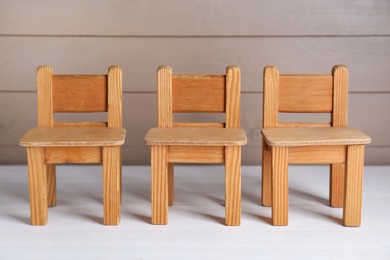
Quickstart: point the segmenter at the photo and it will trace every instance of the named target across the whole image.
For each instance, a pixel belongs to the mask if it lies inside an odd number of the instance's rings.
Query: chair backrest
[[[240,71],[238,67],[230,66],[226,68],[226,75],[173,75],[171,67],[166,66],[162,66],[157,69],[158,92],[158,127],[215,127],[240,128]],[[225,113],[225,123],[217,122],[174,122],[174,113]]]
[[[346,67],[342,65],[337,65],[332,68],[332,73],[328,75],[304,74],[279,74],[278,68],[274,66],[268,66],[264,68],[263,97],[263,128],[278,127],[347,127],[348,87],[348,71]],[[279,112],[288,113],[330,113],[330,122],[279,122]]]
[[[110,127],[122,127],[122,72],[120,66],[111,66],[108,70],[108,75],[61,75],[53,74],[53,69],[47,65],[38,67],[37,72],[38,118],[38,127],[73,126]],[[55,113],[76,113],[78,112],[82,113],[97,112],[107,112],[107,122],[55,122]]]

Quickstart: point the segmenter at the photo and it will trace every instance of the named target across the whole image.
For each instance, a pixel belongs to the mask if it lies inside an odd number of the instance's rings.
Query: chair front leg
[[[361,222],[362,195],[363,176],[364,166],[364,145],[352,145],[347,147],[347,160],[345,182],[345,198],[343,216],[343,224],[346,226],[360,226]]]
[[[160,145],[151,145],[151,188],[152,218],[152,224],[168,224],[168,146]]]
[[[226,198],[225,207],[225,224],[228,226],[236,226],[240,225],[241,207],[241,147],[237,146],[229,146],[225,148],[225,200]]]
[[[103,193],[104,215],[104,225],[118,225],[120,221],[121,190],[121,150],[120,146],[111,146],[107,147],[103,147]]]
[[[283,226],[288,225],[288,147],[275,147],[270,148],[272,149],[271,155],[272,161],[272,225]]]
[[[44,163],[44,147],[27,147],[28,170],[29,182],[30,203],[31,225],[46,225],[48,220],[48,208],[47,185],[47,168]]]

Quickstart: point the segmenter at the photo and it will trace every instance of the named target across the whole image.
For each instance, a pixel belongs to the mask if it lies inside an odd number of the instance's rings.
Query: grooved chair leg
[[[151,145],[151,188],[152,196],[151,194],[152,212],[152,224],[168,224],[168,146],[156,145]]]
[[[48,206],[51,207],[55,206],[56,204],[56,166],[53,164],[48,164],[47,166],[46,164],[47,178],[47,192],[48,198],[47,196],[48,202]]]
[[[345,198],[343,216],[343,224],[346,226],[354,226],[352,227],[360,226],[361,222],[362,195],[362,191],[364,160],[364,145],[352,145],[347,147],[347,160],[345,182]]]
[[[30,203],[31,225],[46,225],[48,220],[48,208],[47,185],[47,179],[46,181],[47,173],[47,168],[44,163],[44,149],[41,147],[28,147],[27,150],[28,167],[29,187],[30,199]]]
[[[345,179],[345,164],[331,164],[330,167],[330,194],[329,198],[330,206],[338,208],[342,208],[344,204],[344,191],[345,183],[344,185]]]
[[[120,159],[121,152],[119,146],[110,146],[108,147],[103,147],[103,183],[104,225],[118,225],[120,221],[121,190],[120,187],[121,183],[120,179],[121,171],[121,157]]]
[[[225,200],[226,198],[225,207],[225,224],[228,226],[236,226],[240,225],[241,207],[241,151],[241,147],[237,146],[227,146],[225,149],[225,186],[226,184],[225,193]]]
[[[174,204],[174,165],[173,163],[169,163],[168,166],[168,205],[171,206]]]
[[[263,159],[262,168],[262,191],[261,202],[263,206],[272,206],[272,190],[271,185],[272,187],[271,178],[271,168],[272,166],[271,155],[269,151],[267,151],[266,144],[263,140],[263,150],[262,152],[263,156],[262,161]]]
[[[272,148],[272,205],[272,225],[283,226],[288,225],[288,147],[280,147],[276,146]]]

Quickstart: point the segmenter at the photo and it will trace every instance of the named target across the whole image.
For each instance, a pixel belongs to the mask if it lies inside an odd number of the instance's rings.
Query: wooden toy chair
[[[241,146],[246,144],[247,140],[244,130],[240,129],[240,70],[236,67],[227,67],[225,75],[206,76],[200,75],[172,75],[172,69],[164,65],[157,70],[158,90],[158,128],[151,128],[145,137],[146,144],[151,145],[152,205],[152,224],[168,224],[168,204],[173,205],[173,163],[225,163],[226,189],[225,221],[226,225],[239,225],[241,208],[240,204],[241,192]],[[184,113],[201,112],[226,113],[226,123],[174,122],[173,113]]]
[[[262,202],[264,206],[272,206],[272,225],[288,225],[288,164],[331,164],[330,179],[330,205],[334,207],[343,207],[343,225],[348,226],[360,226],[361,220],[362,182],[364,162],[364,145],[371,142],[371,138],[358,130],[347,127],[348,70],[344,65],[333,66],[332,75],[279,75],[277,67],[269,66],[264,69],[263,132],[263,147]],[[307,122],[303,123],[278,122],[278,112],[293,113],[330,113],[332,121],[324,123]]]
[[[122,75],[121,68],[117,66],[110,67],[107,75],[54,75],[51,66],[42,66],[37,69],[38,123],[38,128],[31,129],[20,139],[20,145],[27,147],[28,169],[29,181],[31,221],[32,225],[46,225],[48,218],[48,206],[56,205],[56,186],[55,165],[67,163],[103,163],[103,173],[104,225],[116,225],[120,222],[121,170],[121,146],[124,142],[126,130],[122,128]],[[108,112],[108,122],[54,122],[54,114],[63,112]]]

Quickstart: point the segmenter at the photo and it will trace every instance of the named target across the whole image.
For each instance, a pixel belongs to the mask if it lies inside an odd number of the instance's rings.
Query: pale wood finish
[[[120,222],[120,216],[121,194],[121,146],[105,146],[101,149],[103,149],[103,193],[104,215],[104,225],[118,225]]]
[[[241,207],[241,148],[238,146],[230,146],[225,148],[225,196],[226,200],[225,209],[225,224],[228,226],[236,226],[240,225]]]
[[[47,147],[76,146],[114,146],[121,145],[124,143],[126,131],[124,128],[90,127],[51,127],[47,128],[33,128],[27,131],[25,135],[21,138],[20,143],[21,146],[43,146]]]
[[[168,161],[171,163],[223,163],[225,160],[225,150],[223,146],[191,146],[179,145],[181,146],[169,145],[169,156]]]
[[[359,130],[352,128],[340,128],[336,127],[326,128],[299,128],[293,127],[295,128],[266,128],[262,130],[262,132],[268,145],[275,146],[299,146],[322,145],[342,145],[363,144],[367,144],[371,142],[371,138]]]
[[[271,180],[272,184],[271,188],[272,192],[272,224],[279,226],[284,226],[288,224],[288,147],[276,146],[272,148],[271,156],[272,166],[272,175]]]
[[[47,184],[47,169],[44,164],[44,149],[41,147],[27,147],[28,169],[29,181],[30,201],[30,205],[31,225],[46,225],[48,218],[48,207]]]
[[[362,174],[363,168],[364,145],[371,143],[371,138],[359,130],[347,127],[348,87],[348,69],[344,66],[338,65],[333,67],[331,75],[280,75],[276,67],[272,66],[266,67],[264,71],[264,88],[263,127],[262,131],[263,139],[263,184],[262,201],[265,206],[272,206],[272,221],[274,225],[288,225],[288,164],[331,164],[330,179],[330,206],[338,207],[344,204],[344,226],[359,226],[361,221]],[[325,122],[303,123],[278,123],[278,112],[327,112],[331,114],[330,123]]]
[[[158,103],[158,128],[153,128],[149,130],[144,139],[147,145],[151,145],[152,197],[152,224],[168,224],[168,205],[174,205],[174,163],[225,163],[226,185],[226,212],[225,225],[240,225],[241,206],[240,202],[241,194],[241,147],[247,143],[245,131],[240,128],[240,69],[233,66],[226,67],[226,75],[173,75],[171,67],[162,66],[157,69]],[[184,113],[200,112],[213,113],[225,113],[225,123],[205,122],[174,122],[173,113]]]
[[[354,145],[348,146],[347,155],[348,159],[347,162],[345,176],[345,195],[343,217],[343,222],[345,226],[360,226],[361,222],[362,193],[363,182],[364,160],[364,145]]]
[[[246,135],[244,130],[237,128],[151,128],[145,136],[145,140],[148,145],[172,145],[209,146],[241,146],[246,144],[247,140]]]
[[[168,224],[168,160],[168,147],[166,146],[153,145],[151,148],[151,188],[152,196],[151,194],[152,214],[152,224]]]
[[[20,140],[19,145],[27,147],[29,171],[31,219],[32,225],[45,225],[47,221],[47,207],[56,205],[56,187],[55,164],[70,163],[103,163],[104,225],[118,225],[120,220],[121,184],[121,145],[124,144],[126,131],[122,126],[122,75],[120,66],[110,66],[107,75],[54,75],[51,66],[42,66],[37,69],[38,123],[38,128],[29,129]],[[107,122],[54,122],[54,114],[60,112],[107,112]],[[46,202],[41,202],[44,197]]]
[[[102,148],[98,146],[72,146],[66,147],[68,146],[54,147],[50,146],[45,148],[45,162],[48,164],[54,164],[77,163],[102,163]]]

